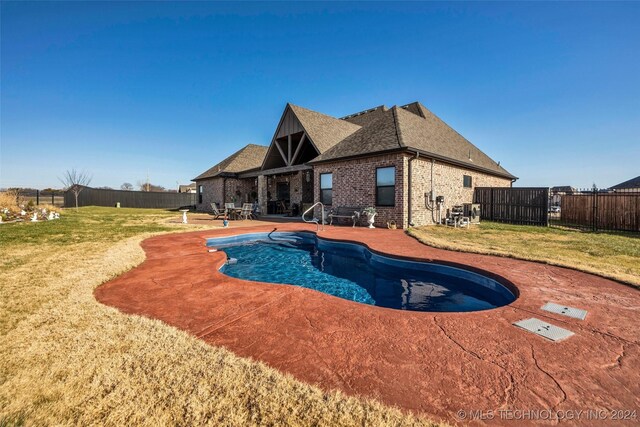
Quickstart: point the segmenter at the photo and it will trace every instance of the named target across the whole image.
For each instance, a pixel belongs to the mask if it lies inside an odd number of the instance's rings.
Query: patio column
[[[267,178],[263,175],[258,175],[258,203],[260,207],[260,211],[262,215],[267,215],[267,193],[268,189],[267,186]]]

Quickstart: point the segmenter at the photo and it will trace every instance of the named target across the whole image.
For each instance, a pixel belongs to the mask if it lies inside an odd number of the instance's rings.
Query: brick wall
[[[199,212],[211,212],[211,208],[210,204],[214,202],[218,203],[222,198],[222,178],[213,178],[204,180],[196,181],[196,188],[198,196],[196,206],[196,210]],[[200,201],[199,197],[200,187],[202,187],[202,203],[198,202]]]
[[[445,201],[442,210],[442,216],[446,216],[446,210],[455,205],[473,202],[474,187],[511,187],[511,180],[507,178],[502,178],[436,161],[433,165],[433,189],[435,196],[444,196]],[[438,212],[432,209],[433,205],[428,196],[431,191],[432,173],[432,160],[420,158],[412,161],[412,222],[416,225],[433,224]],[[471,176],[472,182],[472,188],[464,188],[463,183],[463,175]],[[404,161],[406,174],[408,177],[408,162],[410,157],[406,156]],[[406,228],[408,224],[408,210],[406,210],[403,223]]]
[[[314,200],[320,200],[320,173],[333,173],[333,207],[353,206],[362,208],[375,205],[376,177],[376,167],[396,166],[396,190],[394,207],[376,207],[378,214],[375,221],[376,226],[386,227],[388,221],[393,220],[401,227],[408,228],[408,164],[411,156],[404,154],[390,154],[367,158],[346,160],[314,166]],[[452,206],[472,202],[474,190],[477,186],[510,187],[511,179],[502,178],[436,161],[433,165],[433,189],[436,196],[444,196],[445,200],[442,211],[443,217]],[[412,221],[416,226],[420,225],[433,224],[437,213],[431,209],[431,202],[427,200],[431,189],[432,163],[430,159],[420,158],[412,161]],[[471,176],[472,188],[464,188],[463,183],[463,175]]]
[[[375,206],[376,184],[376,168],[380,167],[395,166],[396,182],[395,207],[375,207],[378,213],[375,219],[375,226],[386,227],[388,221],[394,220],[398,225],[402,224],[402,216],[405,193],[402,188],[405,178],[403,171],[404,156],[400,154],[392,154],[359,159],[353,159],[314,166],[314,197],[315,201],[320,201],[320,173],[333,173],[333,207],[357,207],[362,208]],[[315,213],[319,219],[320,211]]]
[[[320,173],[333,173],[333,207],[376,207],[378,214],[375,221],[375,226],[386,227],[388,221],[394,220],[401,227],[406,228],[408,224],[408,164],[411,156],[404,154],[390,154],[358,159],[353,159],[318,165],[314,167],[313,192],[315,201],[320,200]],[[510,187],[511,179],[502,178],[436,161],[433,165],[430,159],[420,158],[412,161],[412,221],[416,226],[420,225],[433,224],[437,214],[428,196],[431,191],[432,175],[434,196],[445,196],[442,212],[443,217],[452,206],[473,202],[474,187]],[[222,196],[223,178],[214,178],[196,182],[203,187],[203,204],[197,203],[197,210],[205,212],[211,211],[210,202],[217,202],[222,208],[224,202],[236,201],[238,203],[249,201],[251,192],[258,190],[255,178],[240,179],[226,178],[226,197]],[[396,181],[395,206],[391,207],[375,206],[376,178],[376,167],[396,166]],[[276,186],[278,182],[289,181],[291,203],[300,203],[302,199],[304,173],[299,172],[294,175],[270,177],[265,189],[270,192],[271,200],[275,200],[277,196]],[[464,188],[463,183],[463,175],[471,176],[472,188]],[[235,193],[240,190],[240,197]],[[319,217],[320,211],[314,214]]]

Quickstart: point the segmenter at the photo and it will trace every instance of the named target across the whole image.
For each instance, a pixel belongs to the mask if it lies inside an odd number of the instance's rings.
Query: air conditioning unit
[[[479,223],[480,221],[481,212],[480,209],[481,205],[480,204],[472,203],[465,203],[464,205],[463,203],[464,211],[464,216],[469,218],[471,223]]]

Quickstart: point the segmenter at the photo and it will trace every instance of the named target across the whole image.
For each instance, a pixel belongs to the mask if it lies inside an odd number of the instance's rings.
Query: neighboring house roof
[[[178,192],[181,193],[196,189],[196,184],[194,183],[186,185],[179,185]]]
[[[194,181],[211,178],[222,175],[229,174],[233,174],[254,169],[259,169],[269,147],[254,144],[250,144],[239,150],[219,163],[193,179]]]
[[[639,176],[629,180],[616,185],[609,188],[614,190],[621,189],[635,189],[640,188],[640,176]]]
[[[446,160],[474,169],[481,169],[499,175],[511,178],[516,178],[419,103],[415,102],[402,107],[394,107],[389,110],[376,113],[377,118],[310,162],[315,163],[337,160],[341,158],[360,156],[395,150],[412,149],[417,150],[429,156]]]
[[[551,187],[551,192],[554,193],[572,193],[576,192],[576,189],[574,187],[570,186],[553,186],[555,187]]]
[[[288,105],[300,122],[305,131],[319,152],[322,153],[329,149],[339,142],[359,129],[358,125],[301,107],[291,104]]]

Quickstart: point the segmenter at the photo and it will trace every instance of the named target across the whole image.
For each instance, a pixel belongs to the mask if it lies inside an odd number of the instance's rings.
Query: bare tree
[[[93,177],[84,171],[79,172],[74,168],[65,172],[62,178],[59,178],[64,186],[65,191],[72,191],[75,197],[75,201],[76,209],[78,208],[78,197],[80,193],[84,187],[89,185]]]
[[[165,192],[166,188],[162,186],[158,185],[155,185],[147,181],[147,182],[138,181],[137,184],[140,191],[153,192]]]
[[[121,190],[128,191],[132,191],[134,190],[134,186],[130,183],[126,182],[121,185]]]

